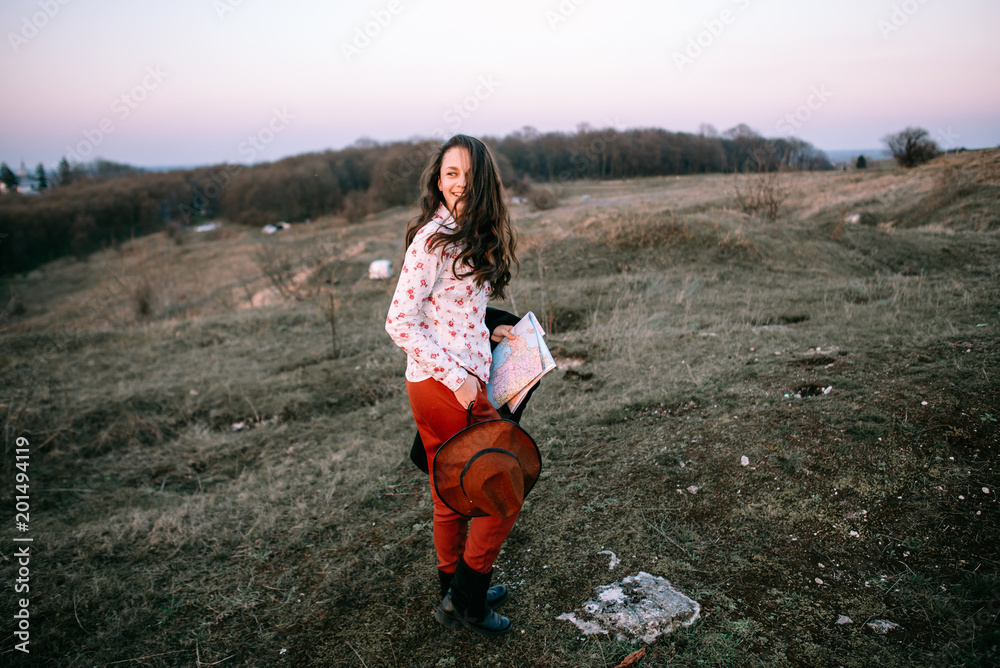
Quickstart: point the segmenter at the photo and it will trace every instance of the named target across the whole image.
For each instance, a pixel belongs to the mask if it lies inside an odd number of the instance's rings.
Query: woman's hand
[[[498,325],[493,331],[490,337],[493,342],[500,342],[505,337],[512,341],[516,340],[516,336],[512,333],[512,326],[508,325]]]
[[[464,410],[467,410],[470,404],[475,402],[478,395],[478,380],[474,375],[470,373],[463,384],[458,390],[454,391],[456,398]]]

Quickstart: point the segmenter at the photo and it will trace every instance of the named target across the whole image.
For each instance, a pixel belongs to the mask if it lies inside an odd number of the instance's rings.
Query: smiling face
[[[453,146],[443,155],[438,182],[438,186],[442,193],[446,204],[450,211],[457,215],[464,207],[465,201],[461,198],[466,192],[467,185],[471,183],[470,165],[471,165],[469,152],[466,148],[459,146]]]

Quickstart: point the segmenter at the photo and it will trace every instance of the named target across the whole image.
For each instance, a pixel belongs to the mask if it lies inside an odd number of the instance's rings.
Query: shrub
[[[886,144],[899,165],[906,168],[911,168],[927,162],[931,160],[942,152],[934,141],[930,139],[928,131],[922,128],[909,127],[901,132],[883,137],[881,141]]]
[[[538,210],[548,210],[556,208],[559,204],[559,195],[556,189],[549,185],[533,185],[527,193],[527,199],[534,208]]]
[[[780,170],[769,171],[774,159],[773,150],[766,146],[759,146],[751,150],[750,156],[744,165],[742,172],[737,172],[734,176],[733,189],[738,206],[745,213],[752,215],[762,214],[766,219],[772,222],[776,219],[781,207],[788,196],[788,189]]]

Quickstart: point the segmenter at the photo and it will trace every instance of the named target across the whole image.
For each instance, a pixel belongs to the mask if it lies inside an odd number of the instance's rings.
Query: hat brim
[[[510,452],[517,460],[523,476],[525,498],[537,480],[541,471],[541,457],[537,446],[531,436],[516,423],[505,419],[495,419],[476,423],[458,432],[439,447],[434,457],[432,466],[433,482],[438,497],[454,512],[467,517],[479,517],[490,515],[466,495],[462,488],[461,475],[467,463],[477,453],[490,447]]]

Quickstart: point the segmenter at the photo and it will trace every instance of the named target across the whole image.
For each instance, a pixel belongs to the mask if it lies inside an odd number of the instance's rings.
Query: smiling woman
[[[473,422],[499,421],[499,414],[485,396],[491,361],[490,336],[514,338],[508,325],[498,325],[491,334],[485,320],[487,301],[492,296],[502,296],[510,280],[515,243],[499,172],[491,151],[479,139],[457,134],[438,150],[422,174],[421,214],[412,220],[406,235],[407,251],[384,328],[396,344],[407,353],[406,381],[409,400],[434,481],[435,457],[440,447]],[[434,618],[449,629],[464,625],[480,635],[501,635],[511,631],[510,621],[493,610],[508,598],[506,587],[490,585],[493,564],[519,513],[525,487],[519,467],[484,464],[480,484],[471,483],[476,491],[492,498],[507,498],[502,511],[472,519],[453,510],[439,495],[436,484],[430,485],[434,507],[434,537],[442,599]],[[493,448],[494,464],[501,451]]]
[[[469,151],[463,147],[454,146],[444,154],[438,182],[438,186],[444,197],[446,205],[450,211],[461,213],[466,203],[462,198],[465,191],[466,181],[470,168]]]

